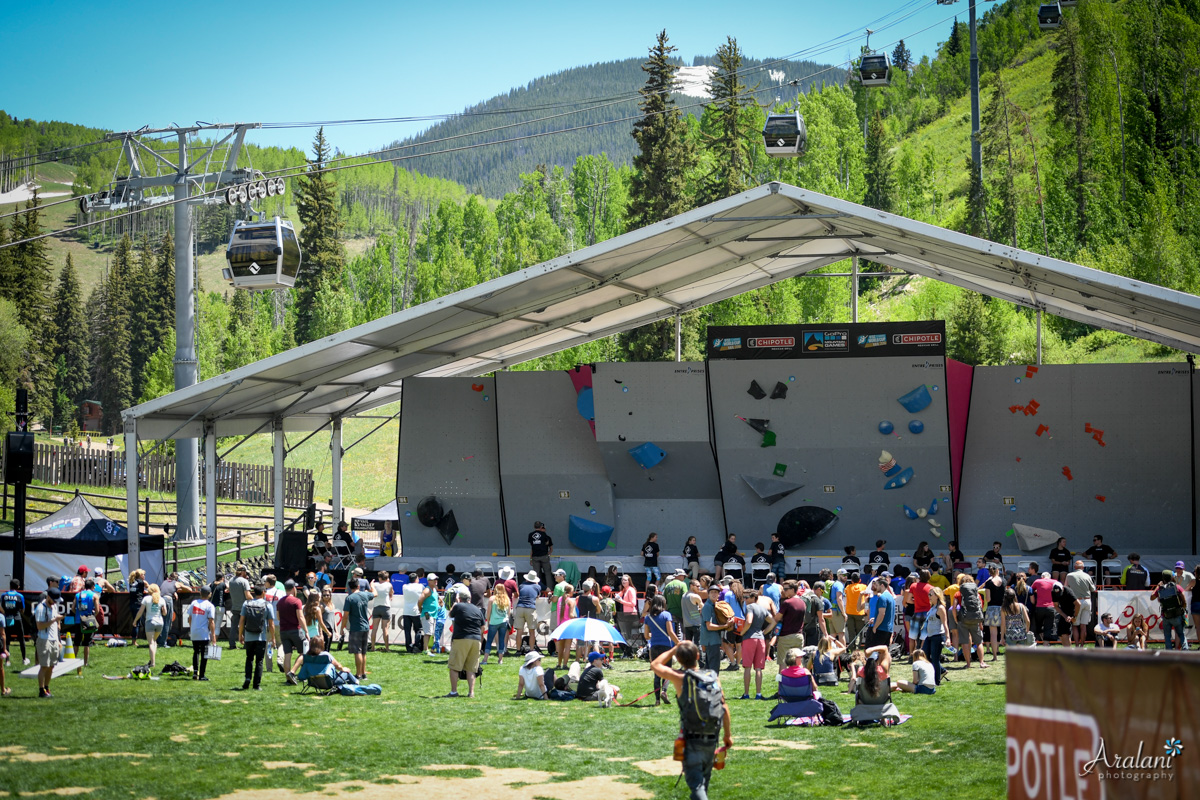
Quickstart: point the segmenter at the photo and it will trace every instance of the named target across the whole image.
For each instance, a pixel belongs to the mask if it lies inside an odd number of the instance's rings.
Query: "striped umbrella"
[[[618,630],[610,624],[596,618],[574,618],[560,625],[549,635],[549,639],[556,640],[602,641],[625,644],[625,640]]]

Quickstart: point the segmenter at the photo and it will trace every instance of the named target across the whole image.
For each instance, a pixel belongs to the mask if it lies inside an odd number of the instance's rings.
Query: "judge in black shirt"
[[[786,578],[786,550],[777,531],[771,534],[771,543],[769,551],[769,555],[772,566],[772,571],[777,575],[777,579],[781,584]]]
[[[1093,545],[1085,551],[1084,555],[1089,559],[1094,560],[1099,565],[1105,560],[1117,559],[1117,552],[1111,547],[1103,543],[1103,538],[1100,534],[1093,537]]]
[[[1052,579],[1058,581],[1064,581],[1067,574],[1070,570],[1070,561],[1072,554],[1070,550],[1066,547],[1066,537],[1060,537],[1049,554],[1051,574]]]
[[[658,556],[660,549],[657,543],[657,533],[651,532],[641,549],[644,560],[644,565],[646,584],[650,584],[653,580],[656,584],[661,583],[662,579],[661,573],[658,564]]]
[[[718,550],[714,557],[714,564],[716,579],[719,580],[724,576],[724,565],[729,561],[737,561],[741,566],[744,571],[745,561],[737,552],[736,535],[731,533],[727,535],[725,543],[720,550]]]
[[[842,559],[842,565],[848,568],[852,565],[855,570],[861,567],[861,560],[856,554],[856,547],[852,545],[844,546],[844,550],[846,554]]]
[[[683,550],[683,555],[685,563],[693,579],[699,579],[700,556],[695,536],[689,536]]]
[[[876,549],[870,554],[869,561],[870,564],[886,564],[890,565],[890,558],[887,552],[883,549],[886,545],[886,540],[881,539],[876,541]]]
[[[554,585],[553,574],[550,564],[550,557],[553,551],[553,543],[551,538],[546,532],[544,524],[540,521],[535,521],[533,530],[528,537],[528,542],[531,548],[530,566],[532,571],[537,573],[542,586],[547,587]]]

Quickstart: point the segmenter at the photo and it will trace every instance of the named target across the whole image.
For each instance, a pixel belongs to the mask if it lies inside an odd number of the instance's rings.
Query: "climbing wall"
[[[544,522],[554,542],[554,555],[604,551],[623,546],[605,529],[615,525],[613,494],[589,419],[580,412],[579,393],[567,372],[501,372],[496,376],[499,419],[498,433],[505,516],[510,536],[511,554],[521,556],[529,554],[527,536],[535,520]],[[570,517],[586,529],[576,534],[587,549],[571,544]],[[622,552],[634,550],[640,542],[627,546]]]
[[[409,378],[404,381],[404,395],[400,426],[396,492],[399,502],[403,555],[432,556],[453,552],[476,555],[504,553],[504,533],[501,513],[495,386],[492,378]],[[444,515],[453,514],[453,521],[439,520],[440,527],[423,524],[418,511],[422,498],[437,497]]]
[[[1071,550],[1086,550],[1095,532],[1120,553],[1191,553],[1192,485],[1191,395],[1188,366],[1179,364],[976,367],[974,374],[959,516],[962,549],[967,552],[986,550],[994,539],[1003,541],[1005,551],[1020,552],[1018,536],[1023,526],[1048,532],[1039,547],[1024,550],[1043,554],[1056,533],[1067,537]]]
[[[709,438],[705,363],[656,362],[596,364],[592,374],[596,438],[613,490],[617,535],[625,552],[635,552],[650,531],[657,532],[662,555],[680,555],[687,538],[695,534],[700,542],[711,542],[706,552],[709,556],[725,537],[717,469]]]
[[[930,356],[830,359],[773,359],[709,362],[709,393],[728,531],[739,534],[738,544],[749,553],[755,541],[769,542],[769,534],[779,529],[790,552],[834,552],[851,543],[864,555],[878,537],[890,540],[891,550],[910,552],[920,540],[947,541],[953,536],[944,357]]]

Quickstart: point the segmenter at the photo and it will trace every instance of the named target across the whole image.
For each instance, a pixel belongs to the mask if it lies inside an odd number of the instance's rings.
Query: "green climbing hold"
[[[1009,529],[1011,530],[1007,531],[1005,535],[1008,537],[1010,537],[1014,535],[1014,529]]]
[[[770,447],[776,445],[776,432],[768,430],[764,432],[761,447]]]
[[[780,477],[784,477],[787,469],[787,464],[777,463],[774,468],[773,473],[776,476]]]

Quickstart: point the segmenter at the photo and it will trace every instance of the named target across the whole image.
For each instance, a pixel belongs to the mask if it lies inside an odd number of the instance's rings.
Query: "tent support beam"
[[[137,418],[131,417],[124,420],[124,428],[126,471],[128,563],[128,569],[130,573],[141,568],[140,557],[139,520],[138,516],[139,502],[138,494],[139,484],[137,457]]]
[[[286,451],[286,444],[282,416],[276,416],[273,422],[273,502],[275,539],[277,543],[284,526],[284,474]]]
[[[361,416],[355,418],[360,419],[380,419],[384,420],[369,432],[349,445],[343,448],[343,455],[348,452],[354,447],[372,435],[389,422],[399,416],[401,412],[397,411],[396,413],[388,417],[373,417]]]
[[[331,441],[330,445],[331,451],[332,508],[332,516],[335,524],[343,519],[342,498],[342,459],[345,452],[342,447],[343,419],[339,416],[333,418],[332,423]]]
[[[212,421],[206,419],[204,427],[205,457],[205,495],[206,499],[205,516],[205,555],[206,577],[209,582],[214,580],[217,570],[217,487],[216,482],[217,462],[215,429]]]

